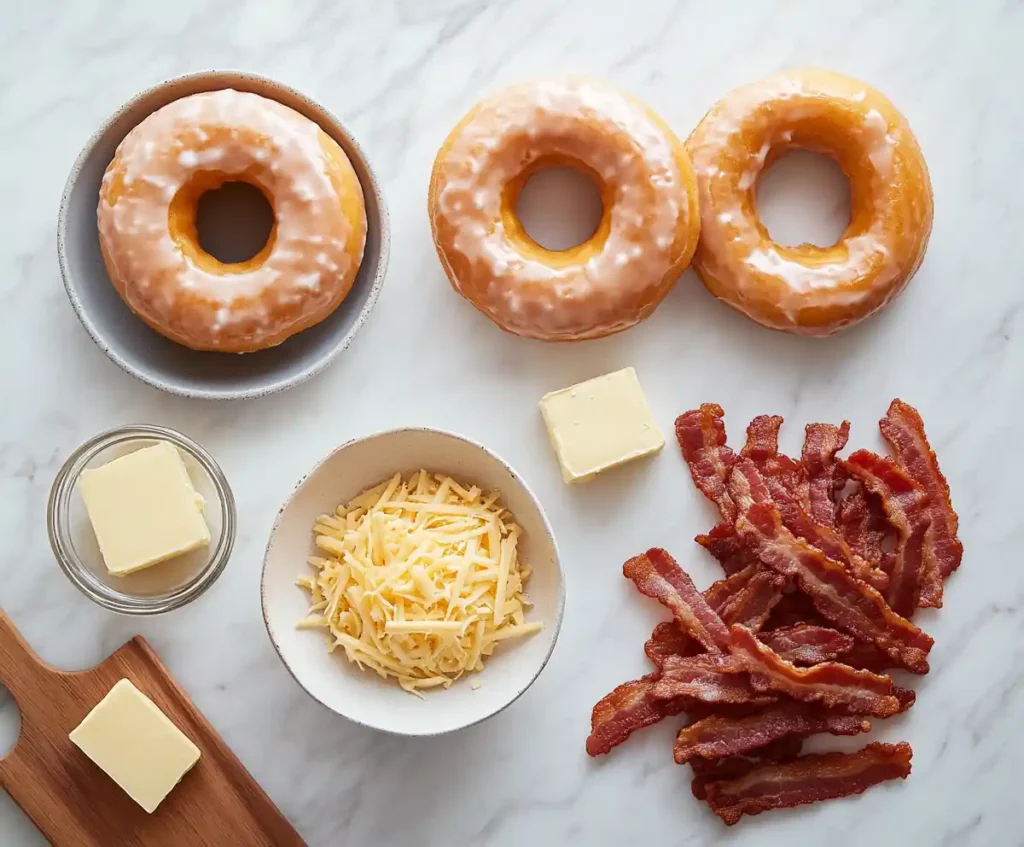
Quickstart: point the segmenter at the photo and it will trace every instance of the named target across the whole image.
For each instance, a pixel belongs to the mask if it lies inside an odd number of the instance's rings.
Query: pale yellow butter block
[[[121,679],[70,734],[70,740],[78,747],[148,813],[152,813],[200,757],[200,751],[163,713],[157,706],[127,679]]]
[[[79,487],[107,569],[113,575],[125,575],[210,544],[210,532],[203,516],[202,497],[196,492],[178,450],[170,442],[159,442],[116,459],[98,468],[82,471]]]
[[[633,368],[629,367],[546,395],[541,399],[540,406],[552,446],[557,455],[565,482],[572,483],[590,480],[598,473],[637,458],[658,452],[664,445],[664,438],[657,426]]]

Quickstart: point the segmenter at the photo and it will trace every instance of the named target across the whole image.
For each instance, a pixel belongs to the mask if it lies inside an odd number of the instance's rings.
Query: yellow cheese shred
[[[404,690],[421,697],[420,689],[449,686],[465,673],[483,670],[483,663],[501,641],[536,633],[543,625],[525,621],[525,611],[531,606],[523,591],[529,570],[518,561],[518,543],[521,531],[495,493],[485,495],[478,487],[462,485],[450,477],[420,471],[405,479],[398,473],[337,508],[334,514],[317,517],[313,529],[314,543],[322,555],[307,558],[313,574],[299,577],[296,584],[311,594],[308,615],[296,624],[300,629],[326,629],[330,637],[329,650],[341,647],[351,662],[397,681]]]

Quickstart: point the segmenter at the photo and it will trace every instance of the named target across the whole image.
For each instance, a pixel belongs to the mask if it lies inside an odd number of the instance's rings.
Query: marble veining
[[[1024,710],[1024,525],[1020,505],[1024,274],[1019,232],[1024,210],[1018,175],[1024,146],[1023,4],[1001,0],[942,5],[920,0],[824,4],[808,0],[693,1],[395,0],[134,3],[127,0],[37,0],[4,4],[0,41],[0,337],[3,348],[0,460],[0,603],[46,659],[67,668],[95,663],[137,632],[146,635],[196,702],[311,845],[769,845],[1007,845],[1024,843],[1024,807],[1018,796]],[[944,609],[920,617],[936,640],[931,674],[917,684],[919,702],[906,716],[879,724],[873,738],[909,740],[915,751],[912,777],[856,798],[752,819],[727,830],[689,794],[688,771],[671,763],[672,721],[643,732],[603,761],[589,761],[582,750],[592,704],[615,684],[647,671],[641,642],[662,613],[620,577],[621,561],[650,545],[665,545],[707,586],[716,571],[691,539],[711,522],[674,449],[571,490],[563,485],[535,403],[546,392],[627,365],[635,366],[660,426],[704,400],[721,402],[734,439],[757,412],[785,415],[784,446],[795,450],[805,421],[852,419],[854,446],[881,447],[874,423],[896,395],[921,409],[951,485],[966,552],[961,570],[948,582]],[[908,118],[928,161],[936,196],[934,231],[924,265],[905,293],[883,313],[832,339],[812,340],[771,333],[714,300],[689,272],[650,320],[623,335],[577,345],[548,345],[505,336],[451,291],[433,250],[426,210],[427,179],[435,152],[455,122],[480,96],[521,79],[569,73],[598,77],[641,98],[684,137],[719,96],[736,85],[785,68],[818,64],[857,76],[880,88]],[[124,100],[160,79],[204,67],[251,69],[306,91],[344,119],[375,162],[392,212],[395,249],[378,308],[352,347],[325,373],[283,395],[224,405],[164,395],[121,372],[90,342],[65,298],[54,253],[57,206],[66,174],[86,137]],[[568,594],[564,628],[551,663],[530,692],[502,715],[455,736],[419,741],[386,737],[339,720],[305,696],[276,659],[261,622],[257,590],[262,553],[276,508],[297,479],[330,448],[357,434],[407,424],[452,428],[488,445],[520,470],[545,504],[563,552]],[[52,476],[72,448],[101,429],[129,422],[164,423],[197,438],[221,461],[237,494],[241,535],[227,572],[211,592],[188,609],[154,620],[121,619],[92,606],[62,577],[47,547],[43,508]],[[11,846],[43,843],[25,817],[0,792],[0,842]],[[441,393],[431,380],[404,379],[406,401],[396,405],[380,370],[392,364],[407,376],[410,362],[428,363],[446,376]],[[7,700],[0,725],[9,742],[12,711]]]

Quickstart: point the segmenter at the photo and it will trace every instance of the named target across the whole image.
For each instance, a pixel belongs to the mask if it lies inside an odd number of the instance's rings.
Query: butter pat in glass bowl
[[[182,606],[199,596],[215,581],[225,567],[234,543],[236,518],[234,498],[222,471],[209,453],[190,438],[167,428],[149,425],[139,425],[120,428],[103,433],[78,448],[59,471],[51,489],[47,517],[51,546],[59,564],[73,584],[100,606],[122,613],[142,615],[162,613]],[[82,496],[81,477],[84,472],[95,470],[138,450],[167,443],[178,451],[195,491],[204,499],[203,515],[210,537],[210,543],[134,572],[116,576],[108,571]]]

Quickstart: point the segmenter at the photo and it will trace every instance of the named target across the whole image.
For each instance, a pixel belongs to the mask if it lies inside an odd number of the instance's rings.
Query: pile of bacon
[[[848,441],[849,425],[809,424],[800,461],[778,453],[779,416],[759,416],[748,427],[746,444],[737,456],[727,445],[722,408],[708,403],[677,418],[676,436],[697,488],[718,507],[722,521],[696,540],[718,560],[726,576],[701,593],[668,552],[656,548],[626,562],[622,571],[644,595],[657,599],[672,612],[673,620],[657,624],[644,649],[657,670],[615,689],[595,706],[586,750],[593,756],[609,752],[636,730],[676,714],[688,717],[673,746],[675,762],[693,767],[693,790],[727,825],[759,812],[860,793],[876,783],[909,775],[912,750],[908,744],[870,743],[858,752],[800,755],[803,740],[812,734],[853,735],[870,731],[869,717],[884,718],[906,711],[914,704],[915,692],[896,686],[884,670],[897,669],[926,674],[932,639],[910,620],[917,607],[940,607],[944,580],[960,565],[962,550],[947,486],[916,409],[896,399],[879,425],[895,458],[858,450],[844,460],[836,457]]]

